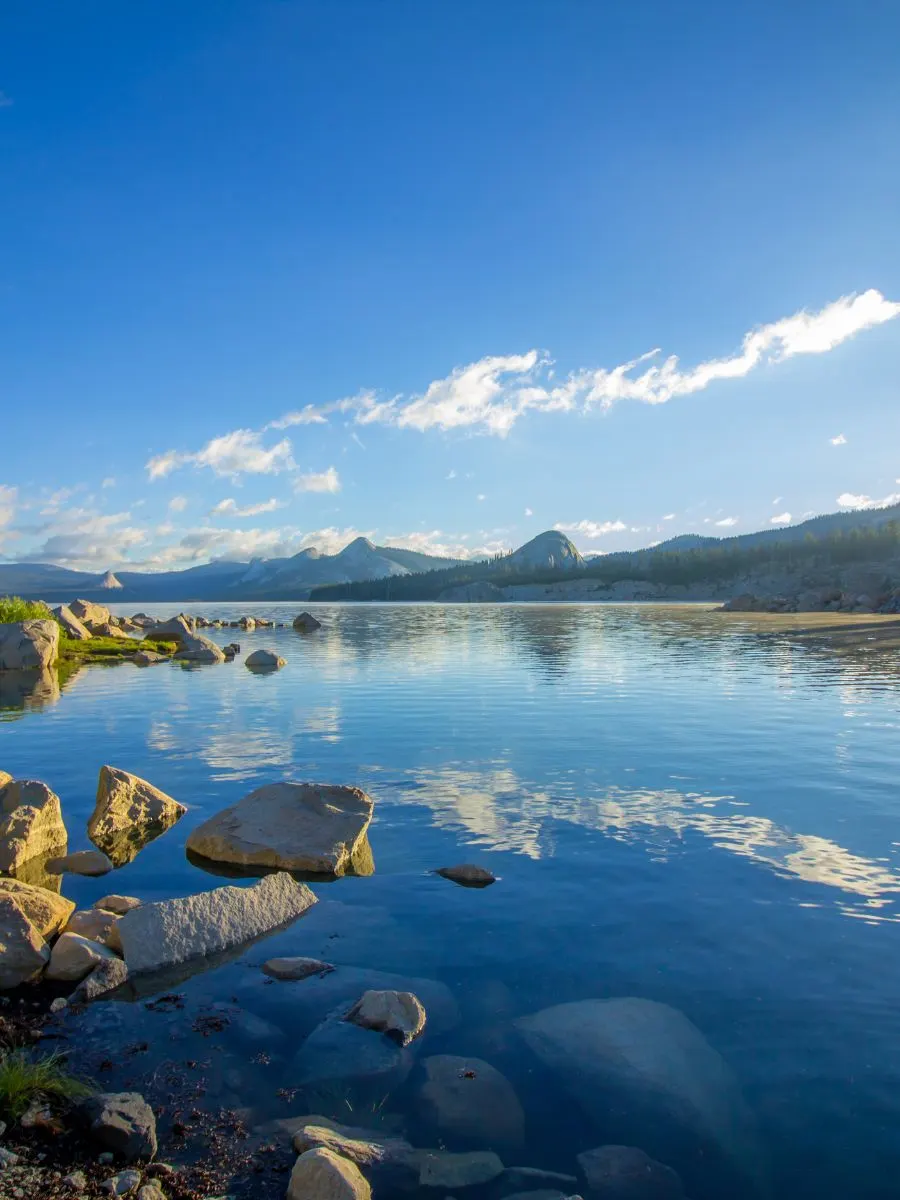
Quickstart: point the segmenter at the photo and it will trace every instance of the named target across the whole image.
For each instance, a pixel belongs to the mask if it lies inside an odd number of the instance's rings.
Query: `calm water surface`
[[[313,885],[322,902],[298,923],[230,963],[178,985],[191,1006],[231,1002],[241,1014],[218,1039],[201,1039],[183,1013],[153,1014],[142,1004],[95,1005],[81,1035],[86,1063],[100,1046],[150,1040],[146,1055],[115,1056],[112,1083],[146,1082],[147,1072],[191,1057],[205,1061],[205,1102],[246,1107],[252,1124],[323,1108],[354,1124],[368,1106],[381,1122],[416,1134],[415,1078],[375,1101],[335,1089],[294,1096],[297,1048],[320,1016],[296,1000],[305,984],[265,984],[257,965],[273,953],[313,954],[345,966],[438,980],[452,991],[461,1019],[438,1022],[416,1051],[480,1056],[501,1069],[518,1091],[529,1121],[528,1148],[504,1159],[571,1171],[576,1153],[609,1139],[555,1089],[513,1030],[514,1018],[563,1001],[624,995],[660,1000],[684,1012],[734,1069],[757,1122],[775,1197],[895,1197],[900,1158],[898,691],[900,660],[894,653],[841,653],[783,637],[762,640],[697,608],[551,606],[547,607],[319,606],[324,630],[306,638],[289,629],[236,634],[243,651],[272,646],[288,660],[281,673],[257,676],[236,663],[187,671],[177,666],[86,668],[45,704],[8,696],[0,720],[0,766],[18,776],[43,778],[61,796],[73,850],[84,846],[100,764],[113,763],[148,779],[190,807],[183,821],[114,875],[100,880],[65,879],[64,891],[83,905],[112,890],[152,899],[201,890],[221,882],[186,860],[183,844],[193,826],[263,783],[288,778],[359,784],[375,798],[374,876]],[[489,866],[502,880],[485,891],[463,890],[429,873],[443,864],[469,860]],[[713,1175],[690,1184],[695,1198],[727,1194]],[[290,622],[298,606],[257,605],[256,614]],[[204,615],[234,618],[245,607],[206,604]]]

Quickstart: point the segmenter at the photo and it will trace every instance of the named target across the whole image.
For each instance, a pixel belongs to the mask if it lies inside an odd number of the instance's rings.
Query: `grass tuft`
[[[43,601],[28,601],[16,596],[0,597],[0,624],[13,623],[36,619],[46,619],[55,620],[48,606]]]
[[[33,1060],[21,1049],[0,1054],[0,1112],[8,1119],[17,1120],[23,1115],[34,1100],[71,1102],[89,1095],[93,1090],[87,1083],[68,1072],[64,1056],[56,1052]]]

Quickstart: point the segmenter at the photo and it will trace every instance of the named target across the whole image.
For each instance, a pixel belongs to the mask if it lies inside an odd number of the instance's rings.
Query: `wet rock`
[[[296,631],[306,633],[321,629],[322,625],[313,615],[305,611],[296,616],[293,620],[292,626]]]
[[[133,859],[141,848],[175,824],[186,811],[186,807],[142,778],[115,767],[104,765],[100,770],[95,807],[88,823],[88,833],[94,844],[107,854],[116,865],[123,865]]]
[[[608,1145],[579,1154],[577,1160],[586,1180],[592,1196],[598,1200],[684,1200],[684,1191],[678,1174],[671,1168],[651,1158],[641,1149],[629,1146]]]
[[[52,610],[55,618],[70,639],[82,641],[90,639],[91,635],[89,631],[82,622],[67,605],[62,605]]]
[[[50,1013],[55,1015],[68,1007],[68,1002],[66,998],[62,997],[56,997],[51,1003],[49,1007]]]
[[[128,1170],[119,1173],[100,1185],[102,1190],[107,1192],[114,1197],[125,1197],[133,1195],[141,1183],[141,1175],[139,1171]]]
[[[316,902],[316,898],[306,885],[296,882],[286,871],[266,877],[251,887],[226,886],[190,896],[143,905],[128,912],[118,923],[125,959],[131,974],[155,970],[227,950],[247,942],[295,919]]]
[[[488,1147],[520,1147],[524,1141],[524,1111],[512,1086],[506,1078],[490,1064],[480,1059],[437,1054],[423,1060],[426,1080],[419,1092],[420,1109],[423,1122],[442,1138]]]
[[[73,1004],[87,1004],[109,994],[128,982],[128,973],[126,965],[121,959],[114,957],[100,962],[89,975],[85,977],[72,994],[70,998]]]
[[[424,1187],[455,1189],[480,1185],[490,1182],[503,1172],[503,1163],[496,1153],[487,1151],[464,1153],[452,1153],[441,1151],[420,1151],[418,1155],[420,1170],[419,1183]]]
[[[122,954],[122,944],[118,929],[118,918],[115,914],[96,909],[76,911],[69,919],[63,932],[74,933],[105,946],[118,953]]]
[[[459,865],[438,869],[436,873],[441,876],[464,886],[475,887],[485,887],[496,882],[496,877],[485,868],[471,864],[459,864]]]
[[[294,1079],[298,1087],[335,1081],[377,1081],[379,1090],[384,1094],[395,1088],[406,1079],[412,1067],[412,1061],[408,1052],[380,1033],[360,1028],[339,1019],[332,1019],[324,1022],[313,1031],[302,1045],[294,1061]]]
[[[183,639],[180,643],[180,649],[176,651],[174,658],[179,661],[185,661],[200,664],[217,664],[225,661],[225,656],[221,649],[210,640],[199,635],[195,635],[188,639]]]
[[[121,916],[133,909],[141,906],[142,902],[139,898],[115,894],[110,894],[94,902],[93,908],[113,913]]]
[[[287,1200],[371,1200],[371,1188],[355,1164],[324,1148],[306,1151],[299,1157],[293,1169],[287,1192]]]
[[[0,871],[12,873],[31,860],[66,851],[67,837],[58,796],[44,783],[31,780],[10,780],[0,790]]]
[[[387,1034],[401,1045],[406,1046],[423,1032],[426,1024],[426,1012],[418,998],[413,993],[388,990],[370,990],[365,992],[358,1002],[347,1012],[346,1020],[367,1029]]]
[[[342,875],[353,868],[355,859],[366,844],[366,833],[372,816],[373,800],[361,789],[350,786],[286,783],[263,786],[208,820],[192,832],[187,842],[188,849],[211,860],[249,866],[264,866],[326,874]]]
[[[325,974],[334,970],[332,965],[313,958],[299,957],[282,957],[268,960],[262,966],[263,973],[272,978],[284,981],[295,981],[307,979],[312,976]]]
[[[49,964],[46,970],[46,979],[63,982],[78,982],[91,973],[101,962],[117,958],[107,947],[75,933],[63,933],[53,946]]]
[[[751,1117],[744,1104],[736,1080],[722,1058],[683,1014],[664,1004],[632,997],[602,1000],[597,999],[555,1006],[514,1022],[529,1047],[596,1123],[624,1143],[640,1140],[655,1157],[672,1163],[682,1174],[690,1191],[702,1191],[703,1179],[712,1171],[730,1172],[737,1187],[758,1181],[762,1158]]]
[[[60,628],[56,621],[51,619],[36,619],[23,622],[0,624],[0,670],[42,671],[54,665],[58,659]]]
[[[132,660],[137,666],[144,667],[157,664],[168,660],[167,656],[153,651],[141,650],[134,654]]]
[[[99,1093],[86,1098],[80,1105],[80,1110],[88,1123],[90,1133],[95,1141],[129,1161],[153,1157],[157,1149],[156,1122],[152,1110],[139,1093]]]
[[[245,666],[251,669],[260,670],[273,670],[278,669],[286,665],[286,660],[272,651],[263,649],[259,649],[247,656],[245,660]]]
[[[381,1131],[342,1125],[326,1117],[312,1115],[297,1119],[292,1138],[293,1149],[300,1155],[311,1149],[326,1148],[353,1162],[364,1170],[387,1165],[392,1163],[409,1165],[415,1152],[409,1142]],[[414,1168],[418,1174],[418,1164]]]
[[[68,873],[91,877],[99,877],[109,873],[114,869],[113,863],[106,854],[97,850],[85,850],[72,853],[65,856],[50,859],[47,864],[47,869],[54,873],[63,874]]]
[[[73,902],[43,888],[34,886],[13,878],[0,878],[0,896],[8,894],[14,898],[27,918],[45,939],[53,938],[62,929],[75,909]]]
[[[12,894],[0,894],[0,990],[7,990],[40,977],[50,959],[50,950],[40,932],[29,920]]]

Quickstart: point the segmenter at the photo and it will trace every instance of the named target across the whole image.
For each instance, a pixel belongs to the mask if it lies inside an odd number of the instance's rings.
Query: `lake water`
[[[418,1144],[468,1149],[473,1141],[423,1130],[420,1064],[401,1082],[367,1090],[346,1079],[297,1089],[304,1038],[335,1003],[334,976],[292,984],[268,983],[257,967],[272,954],[309,954],[348,968],[439,981],[434,1021],[413,1049],[418,1060],[440,1052],[484,1059],[508,1077],[525,1109],[527,1141],[515,1150],[497,1147],[506,1163],[574,1172],[575,1155],[620,1133],[613,1106],[608,1125],[573,1099],[566,1081],[538,1060],[516,1031],[514,1020],[552,1005],[590,998],[643,997],[682,1011],[733,1069],[759,1132],[754,1164],[777,1199],[880,1200],[895,1196],[900,1160],[900,812],[897,764],[900,657],[890,652],[849,654],[782,636],[766,640],[695,607],[575,606],[310,606],[325,626],[311,637],[284,630],[236,631],[242,650],[274,647],[288,662],[278,674],[256,675],[236,663],[200,669],[91,666],[69,681],[58,698],[9,699],[0,717],[0,766],[18,776],[44,779],[61,796],[73,850],[84,846],[101,763],[138,773],[190,807],[183,820],[116,873],[101,880],[65,878],[63,891],[84,906],[111,890],[155,900],[223,883],[186,860],[183,844],[193,826],[263,783],[289,778],[358,784],[375,798],[374,875],[313,884],[321,902],[301,920],[229,963],[177,984],[186,1008],[157,1012],[142,1003],[96,1004],[73,1030],[84,1062],[114,1088],[135,1084],[157,1097],[199,1074],[195,1106],[239,1106],[251,1126],[309,1111],[405,1131]],[[686,1147],[680,1165],[693,1200],[738,1195],[717,1163],[698,1164]],[[459,861],[481,862],[501,878],[487,890],[463,889],[432,874],[435,868]],[[212,1035],[196,1018],[215,1002],[228,1009],[228,1026]],[[290,622],[299,606],[256,605],[256,614]],[[283,1195],[284,1176],[235,1194]],[[247,607],[207,604],[202,613],[234,619]],[[169,616],[176,605],[143,606]],[[236,630],[212,634],[223,645]]]

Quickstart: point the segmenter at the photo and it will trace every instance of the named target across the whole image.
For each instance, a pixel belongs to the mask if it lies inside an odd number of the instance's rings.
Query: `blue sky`
[[[378,541],[467,554],[516,544],[557,525],[588,553],[642,545],[685,531],[734,533],[890,498],[900,491],[900,71],[900,7],[887,3],[557,2],[210,0],[35,5],[11,0],[0,9],[1,171],[0,555],[81,567],[180,566],[217,557],[287,554],[311,543],[333,551],[360,531]]]

